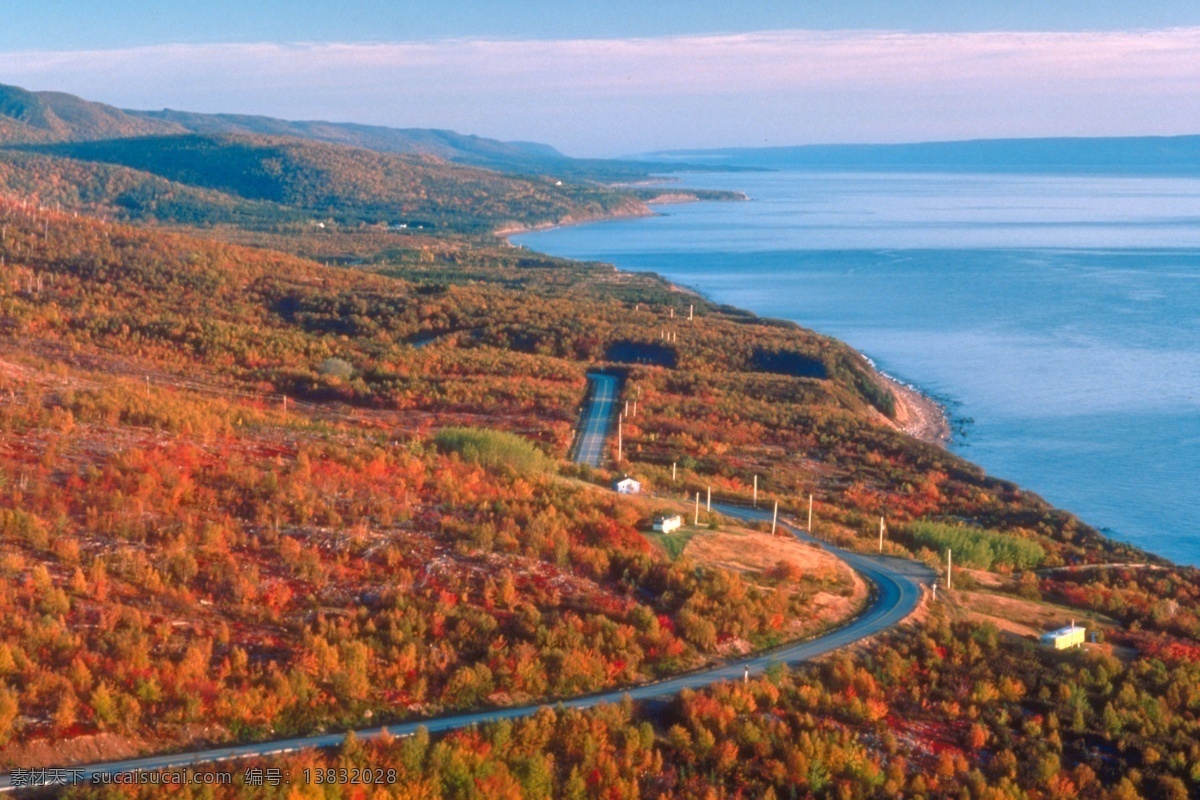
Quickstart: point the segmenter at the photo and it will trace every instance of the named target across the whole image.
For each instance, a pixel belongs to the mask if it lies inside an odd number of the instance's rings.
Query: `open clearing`
[[[716,531],[700,530],[694,532],[683,551],[683,556],[698,564],[719,567],[741,573],[757,582],[762,575],[779,581],[780,587],[791,586],[811,593],[809,599],[811,611],[805,618],[792,621],[788,631],[793,635],[805,635],[847,619],[857,612],[866,600],[868,592],[866,583],[843,562],[824,550],[801,542],[790,535],[777,535],[741,528]]]
[[[1037,600],[1028,600],[1012,596],[972,591],[954,591],[954,598],[957,604],[967,612],[969,619],[994,623],[999,630],[1020,636],[1039,636],[1045,632],[1066,626],[1073,620],[1086,627],[1093,628],[1099,626],[1110,627],[1116,625],[1115,621],[1103,615]]]
[[[685,556],[698,563],[720,567],[744,573],[765,573],[781,563],[789,564],[805,576],[829,577],[832,581],[852,573],[845,564],[822,549],[802,543],[790,535],[776,535],[743,529],[717,531],[701,531],[694,533],[683,552]]]

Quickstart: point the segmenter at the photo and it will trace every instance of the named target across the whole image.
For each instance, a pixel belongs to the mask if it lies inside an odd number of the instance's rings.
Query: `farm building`
[[[656,532],[669,533],[678,529],[682,526],[682,519],[680,515],[676,514],[674,515],[659,515],[654,517],[653,522],[653,530]]]
[[[1073,621],[1071,625],[1042,635],[1040,639],[1041,644],[1057,650],[1066,649],[1084,644],[1086,633],[1086,628],[1076,626]]]
[[[627,476],[614,482],[613,488],[617,493],[624,494],[639,494],[641,490],[641,486],[640,482]]]

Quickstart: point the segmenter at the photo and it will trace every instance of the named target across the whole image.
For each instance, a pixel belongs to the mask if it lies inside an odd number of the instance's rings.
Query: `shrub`
[[[464,460],[492,468],[505,467],[520,473],[540,473],[548,471],[552,465],[551,460],[531,442],[517,435],[495,430],[461,427],[443,428],[435,437],[435,444],[441,452],[459,454]]]
[[[916,547],[928,547],[941,554],[948,548],[952,550],[954,562],[963,566],[973,567],[986,570],[995,567],[1006,567],[1014,569],[1034,569],[1041,565],[1045,557],[1045,551],[1037,542],[992,530],[922,521],[907,525],[903,531]]]
[[[354,375],[355,371],[353,366],[348,362],[340,358],[332,357],[323,361],[319,366],[317,371],[321,376],[339,378],[345,380],[350,380]]]

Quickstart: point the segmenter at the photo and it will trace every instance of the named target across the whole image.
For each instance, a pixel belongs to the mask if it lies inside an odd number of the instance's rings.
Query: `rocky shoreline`
[[[951,427],[948,415],[941,404],[912,387],[884,373],[875,371],[896,398],[896,409],[895,418],[891,421],[899,430],[923,441],[943,447],[947,446],[951,437]]]

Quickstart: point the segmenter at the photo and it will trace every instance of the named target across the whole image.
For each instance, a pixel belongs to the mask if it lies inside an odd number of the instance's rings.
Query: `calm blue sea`
[[[663,207],[661,216],[554,230],[515,237],[514,242],[554,255],[611,262],[624,269],[654,271],[719,301],[790,320],[849,342],[876,361],[881,368],[946,403],[952,416],[965,421],[951,448],[1000,477],[1014,480],[1112,535],[1183,563],[1200,564],[1200,386],[1200,179],[1017,175],[783,172],[690,175],[685,185],[742,190],[753,198],[749,203],[703,203]]]

